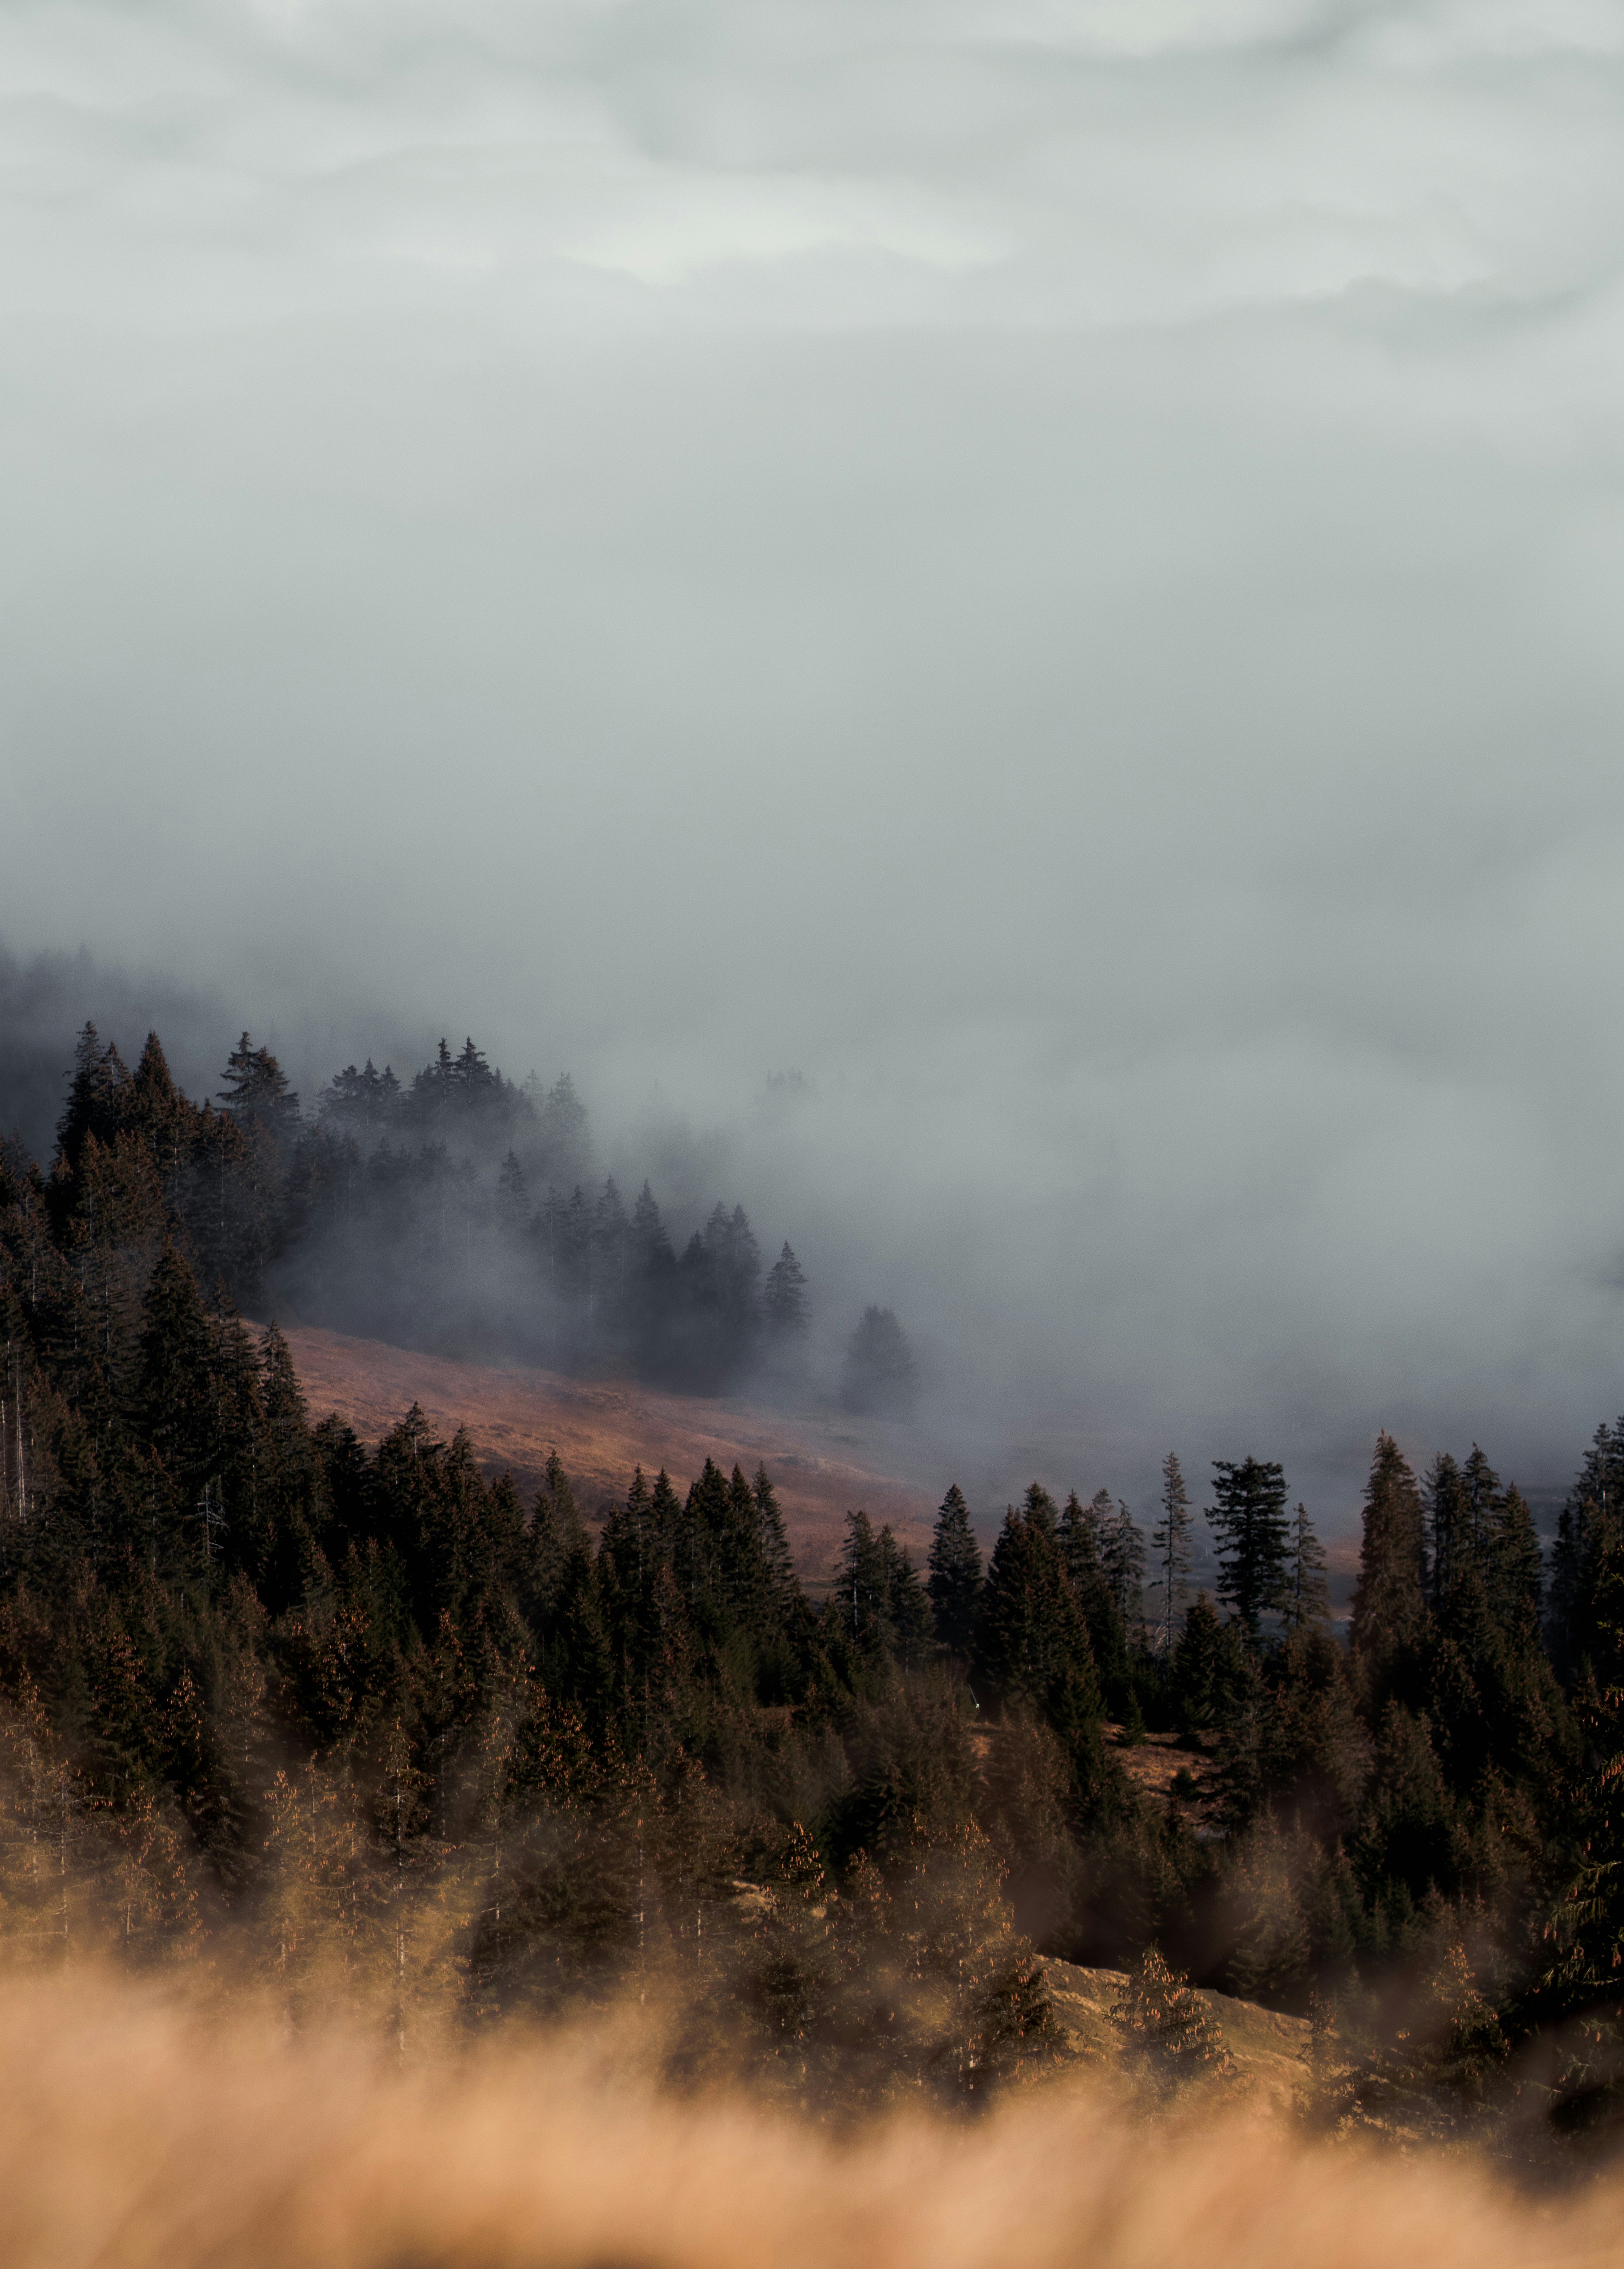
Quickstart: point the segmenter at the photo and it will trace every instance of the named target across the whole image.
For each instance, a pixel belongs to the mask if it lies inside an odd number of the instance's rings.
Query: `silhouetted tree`
[[[809,1322],[804,1274],[787,1240],[766,1278],[762,1302],[764,1334],[769,1347],[784,1349],[805,1339]]]
[[[1231,1607],[1251,1642],[1257,1643],[1264,1616],[1279,1613],[1286,1590],[1288,1552],[1286,1487],[1281,1466],[1249,1457],[1241,1463],[1214,1460],[1214,1503],[1207,1516],[1218,1545],[1218,1599]]]
[[[1406,1657],[1419,1644],[1425,1622],[1423,1508],[1412,1470],[1391,1436],[1383,1431],[1378,1439],[1366,1489],[1359,1576],[1355,1593],[1349,1632],[1350,1648],[1362,1663],[1373,1696],[1384,1696],[1391,1689],[1392,1676]]]
[[[1283,1627],[1289,1635],[1318,1629],[1330,1619],[1329,1589],[1325,1573],[1325,1556],[1303,1504],[1299,1503],[1290,1532],[1287,1578],[1281,1608]]]
[[[1184,1608],[1185,1586],[1192,1562],[1192,1519],[1187,1490],[1177,1456],[1169,1452],[1162,1467],[1161,1519],[1152,1534],[1151,1551],[1162,1601],[1157,1618],[1157,1637],[1163,1657],[1170,1659],[1175,1634]]]
[[[964,1497],[956,1483],[950,1486],[940,1507],[928,1557],[928,1586],[938,1640],[953,1654],[967,1659],[972,1645],[982,1585],[982,1560]]]
[[[867,1415],[899,1416],[911,1413],[917,1397],[918,1374],[912,1349],[893,1311],[871,1304],[867,1308],[848,1344],[841,1379],[841,1397],[846,1408]]]

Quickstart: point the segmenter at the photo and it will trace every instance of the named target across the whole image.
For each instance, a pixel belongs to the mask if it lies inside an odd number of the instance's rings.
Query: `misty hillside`
[[[78,1038],[50,1163],[49,1201],[55,1215],[107,1213],[132,1250],[173,1237],[206,1282],[248,1311],[476,1360],[504,1357],[585,1375],[627,1375],[681,1393],[715,1395],[749,1380],[804,1389],[810,1297],[802,1269],[787,1241],[767,1268],[743,1207],[720,1200],[678,1249],[647,1182],[628,1205],[611,1178],[594,1181],[588,1115],[569,1077],[514,1084],[469,1038],[454,1056],[447,1043],[406,1082],[370,1062],[341,1069],[306,1111],[274,1055],[243,1034],[214,1097],[194,1103],[172,1077],[159,1036],[150,1032],[133,1068],[87,1023]],[[917,1373],[905,1338],[890,1312],[872,1305],[854,1321],[839,1391],[853,1410],[898,1415],[912,1408]],[[15,1097],[0,1091],[0,1115],[38,1115],[37,1079]]]
[[[823,1588],[840,1552],[847,1511],[860,1504],[921,1557],[934,1519],[934,1473],[912,1439],[903,1458],[892,1430],[873,1426],[845,1411],[790,1410],[771,1401],[686,1397],[624,1380],[572,1378],[515,1364],[479,1365],[299,1325],[284,1333],[306,1402],[316,1414],[335,1413],[370,1446],[383,1439],[414,1405],[444,1439],[461,1432],[487,1479],[506,1472],[527,1497],[543,1485],[549,1456],[556,1452],[567,1466],[583,1516],[598,1525],[622,1496],[631,1470],[665,1468],[684,1489],[707,1464],[772,1470],[794,1557],[804,1582]]]

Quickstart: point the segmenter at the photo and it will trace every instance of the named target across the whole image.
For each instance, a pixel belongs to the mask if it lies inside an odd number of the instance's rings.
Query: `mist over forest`
[[[1374,2258],[1615,2260],[1624,2111],[1624,17],[1601,0],[19,0],[0,11],[0,2022],[18,2104],[0,2124],[0,2258],[535,2265],[1100,2259]],[[757,2216],[706,2224],[746,2151]],[[621,2103],[579,2156],[568,2140],[601,2081]]]
[[[1053,1486],[1104,1483],[1142,1511],[1170,1444],[1198,1470],[1209,1456],[1279,1455],[1329,1536],[1349,1534],[1369,1432],[1391,1424],[1416,1456],[1486,1436],[1526,1489],[1547,1535],[1580,1445],[1612,1393],[1601,1331],[1570,1378],[1550,1380],[1545,1343],[1531,1338],[1500,1391],[1491,1367],[1457,1389],[1434,1384],[1436,1345],[1407,1375],[1384,1352],[1390,1391],[1376,1402],[1358,1350],[1366,1327],[1351,1312],[1332,1342],[1244,1354],[1270,1301],[1254,1254],[1203,1283],[1197,1228],[1177,1318],[1153,1355],[1140,1343],[1145,1289],[1111,1250],[1120,1208],[1097,1158],[1088,1167],[1090,1220],[1028,1125],[990,1127],[978,1070],[952,1095],[900,1098],[878,1073],[872,1093],[788,1066],[684,1110],[693,1082],[608,1076],[605,1098],[564,1068],[543,1035],[508,1065],[454,1024],[451,1044],[402,1016],[303,1013],[265,1020],[262,1038],[299,1103],[276,1176],[276,1232],[234,1290],[254,1311],[441,1350],[590,1371],[617,1367],[678,1389],[837,1400],[850,1333],[871,1304],[900,1315],[919,1376],[890,1415],[912,1424],[920,1470],[962,1474],[986,1518],[1038,1472]],[[134,1064],[154,1028],[181,1089],[218,1103],[242,1020],[216,991],[80,954],[0,963],[0,1120],[35,1157],[50,1159],[85,1021]],[[675,1260],[698,1238],[726,1275],[716,1211],[742,1208],[752,1249],[741,1252],[742,1314],[788,1243],[808,1286],[791,1341],[720,1324],[712,1292],[688,1312],[594,1328],[587,1254],[625,1237],[646,1183]],[[1190,1339],[1207,1300],[1231,1292],[1244,1317],[1233,1348],[1214,1325],[1198,1362]],[[1569,1325],[1610,1313],[1600,1264],[1568,1278]],[[1458,1317],[1449,1328],[1505,1330],[1524,1293],[1507,1289],[1507,1315]],[[471,1089],[438,1053],[476,1057]]]
[[[722,1194],[808,1269],[825,1372],[870,1298],[908,1323],[942,1459],[1001,1503],[1035,1471],[1092,1474],[1145,1505],[1162,1456],[1278,1455],[1331,1533],[1350,1537],[1369,1442],[1387,1425],[1417,1459],[1477,1438],[1531,1490],[1557,1489],[1618,1385],[1624,1201],[1617,1165],[1620,773],[1616,35],[1605,9],[1276,0],[990,17],[906,1],[871,30],[820,7],[696,0],[674,45],[644,44],[637,10],[424,7],[419,25],[163,4],[136,38],[121,11],[7,19],[21,169],[7,186],[10,416],[0,488],[14,543],[0,628],[7,1031],[37,1030],[36,954],[56,956],[52,1069],[31,1055],[32,1147],[48,1148],[65,1050],[86,1017],[132,1058],[155,1027],[188,1095],[208,1096],[245,1025],[309,1103],[346,1063],[417,1068],[469,1032],[513,1081],[570,1074],[627,1201],[648,1178],[684,1244]]]

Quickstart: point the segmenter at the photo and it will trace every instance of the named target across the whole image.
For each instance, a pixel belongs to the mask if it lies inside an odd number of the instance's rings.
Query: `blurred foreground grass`
[[[677,2095],[646,2079],[634,2013],[577,2034],[516,2032],[417,2043],[410,2054],[348,2015],[292,2034],[277,2004],[200,1994],[92,1970],[0,1979],[0,2264],[18,2269],[762,2269],[763,2265],[1000,2269],[1087,2262],[1091,2269],[1229,2268],[1399,2269],[1624,2261],[1624,2183],[1606,2174],[1562,2193],[1511,2191],[1473,2159],[1312,2140],[1250,2094],[1198,2090],[1177,2116],[1147,2123],[1095,2066],[1076,2066],[972,2121],[897,2113],[840,2132],[759,2110],[736,2092]]]

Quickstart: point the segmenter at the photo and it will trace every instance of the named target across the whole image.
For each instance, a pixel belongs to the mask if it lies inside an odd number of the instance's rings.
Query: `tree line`
[[[149,1254],[166,1235],[186,1253],[201,1282],[251,1311],[282,1310],[335,1329],[475,1356],[515,1356],[568,1371],[630,1370],[650,1383],[709,1394],[734,1386],[763,1364],[793,1363],[810,1324],[806,1276],[787,1242],[766,1268],[744,1208],[720,1202],[678,1250],[647,1183],[628,1206],[612,1179],[592,1188],[588,1117],[569,1078],[514,1085],[469,1040],[454,1057],[442,1040],[436,1060],[405,1083],[371,1064],[339,1072],[307,1118],[274,1054],[242,1034],[215,1099],[195,1105],[173,1082],[157,1034],[150,1034],[134,1070],[87,1024],[79,1039],[47,1194],[55,1224],[104,1251],[108,1240],[85,1227],[100,1214],[115,1225],[113,1246]],[[888,1408],[898,1399],[885,1347],[869,1352],[859,1329],[849,1391]]]

